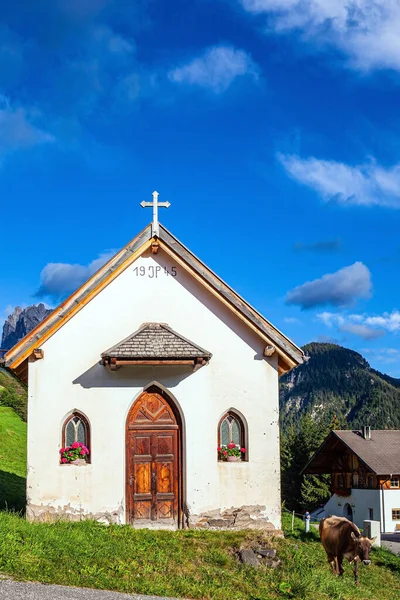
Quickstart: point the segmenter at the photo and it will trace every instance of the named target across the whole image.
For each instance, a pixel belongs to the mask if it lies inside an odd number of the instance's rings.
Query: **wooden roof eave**
[[[323,474],[330,473],[332,469],[327,469],[322,466],[324,465],[313,467],[312,464],[316,457],[322,453],[325,446],[329,445],[333,437],[335,438],[335,447],[338,445],[343,445],[352,454],[356,455],[359,459],[371,473],[377,474],[375,470],[369,465],[347,444],[339,436],[338,437],[333,429],[328,436],[317,450],[313,455],[305,466],[301,471],[301,474]]]
[[[289,371],[303,362],[303,355],[302,350],[293,345],[294,350],[290,351],[288,347],[284,348],[285,344],[278,337],[279,331],[275,329],[276,333],[275,335],[272,330],[273,326],[270,325],[271,331],[267,333],[260,327],[239,308],[236,303],[231,300],[239,299],[244,305],[245,301],[220,280],[232,296],[230,299],[227,293],[224,294],[200,273],[192,265],[179,255],[166,243],[160,237],[160,244],[161,248],[182,266],[192,277],[198,281],[242,320],[250,328],[267,344],[275,346],[279,357],[279,363],[278,365],[279,375]],[[249,309],[258,315],[253,308],[248,305]],[[267,322],[261,315],[258,317],[267,323]],[[211,272],[214,277],[219,280],[219,278]]]
[[[160,235],[157,240],[168,254],[197,280],[228,307],[269,345],[274,345],[279,356],[278,365],[279,374],[286,372],[303,362],[303,352],[235,292],[164,228],[160,224]],[[55,309],[49,316],[10,350],[5,356],[6,366],[14,370],[30,356],[34,348],[48,340],[61,326],[67,322],[96,295],[110,283],[145,251],[150,248],[155,239],[151,235],[151,225],[149,225],[112,258],[75,292]]]
[[[61,326],[67,322],[95,296],[110,283],[123,271],[127,268],[146,250],[151,246],[151,227],[149,224],[142,232],[113,257],[86,282],[64,301],[34,329],[5,354],[6,366],[14,370],[31,355],[33,349],[38,343],[42,344],[50,338]]]

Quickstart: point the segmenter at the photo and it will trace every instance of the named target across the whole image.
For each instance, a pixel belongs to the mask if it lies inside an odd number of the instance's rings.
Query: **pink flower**
[[[60,451],[61,455],[65,450],[65,448],[61,448]]]
[[[78,442],[74,442],[71,446],[72,449],[75,449],[80,447],[80,444]]]
[[[246,449],[244,448],[242,448],[240,449],[241,453],[245,453],[246,451]]]
[[[218,446],[217,449],[218,452],[222,452],[220,451],[222,450],[220,446]]]
[[[228,448],[231,449],[236,448],[236,444],[232,442],[229,444],[228,443]]]
[[[223,455],[227,456],[226,455],[229,453],[227,451],[223,451]]]
[[[63,463],[67,463],[68,462],[67,458],[62,458],[61,461]]]
[[[80,455],[84,455],[82,456],[86,455],[86,453],[82,448],[80,451]]]

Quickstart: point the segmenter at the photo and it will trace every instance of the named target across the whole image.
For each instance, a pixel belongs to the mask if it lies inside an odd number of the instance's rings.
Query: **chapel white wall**
[[[163,252],[155,256],[148,254],[140,258],[91,301],[42,346],[45,358],[29,364],[28,442],[28,512],[37,517],[43,512],[92,514],[97,518],[108,513],[118,522],[125,523],[125,420],[130,407],[146,385],[153,381],[159,381],[175,396],[184,417],[185,442],[184,459],[186,502],[191,514],[246,505],[265,507],[266,516],[280,529],[280,484],[277,357],[262,358],[264,343],[219,301],[192,279]],[[185,368],[152,367],[124,368],[114,373],[99,365],[100,353],[134,332],[141,324],[148,321],[163,322],[213,354],[210,364],[195,373]],[[216,459],[217,427],[220,418],[231,407],[245,415],[249,434],[249,462],[237,464],[219,464]],[[75,409],[82,411],[90,421],[92,463],[83,467],[59,465],[62,425],[66,416]],[[177,267],[178,276],[174,277],[160,270],[157,278],[148,276],[150,267]],[[146,276],[135,275],[135,267],[145,267]]]

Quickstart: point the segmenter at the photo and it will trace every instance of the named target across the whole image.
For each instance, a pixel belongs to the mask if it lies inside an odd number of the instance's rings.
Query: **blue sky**
[[[2,1],[0,36],[0,169],[2,273],[0,292],[0,324],[14,306],[43,301],[52,306],[94,272],[115,249],[119,249],[150,221],[151,214],[138,206],[155,189],[173,205],[160,213],[160,220],[197,255],[299,345],[315,340],[331,340],[362,352],[374,367],[400,378],[400,235],[400,115],[400,0],[140,0],[131,2],[104,0],[28,0],[12,3]]]

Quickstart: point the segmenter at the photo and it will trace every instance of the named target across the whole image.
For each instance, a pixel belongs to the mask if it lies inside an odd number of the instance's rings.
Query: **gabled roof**
[[[114,358],[127,360],[132,359],[188,359],[203,358],[208,360],[212,357],[211,353],[198,346],[173,330],[168,325],[161,323],[145,323],[134,333],[129,336],[125,339],[101,354],[103,360]]]
[[[39,347],[122,272],[152,246],[162,249],[233,312],[264,340],[266,344],[274,346],[279,356],[278,364],[280,373],[285,372],[303,362],[303,351],[292,342],[225,283],[181,243],[164,227],[160,223],[159,237],[152,237],[151,225],[149,225],[111,259],[84,284],[58,307],[32,331],[6,353],[5,365],[18,373],[23,369],[22,364],[31,356],[34,349]]]
[[[322,474],[332,472],[333,463],[339,456],[350,452],[356,454],[369,470],[378,475],[385,475],[400,474],[400,430],[371,430],[369,439],[364,438],[362,431],[356,430],[336,430],[331,432],[303,470],[304,473]]]

